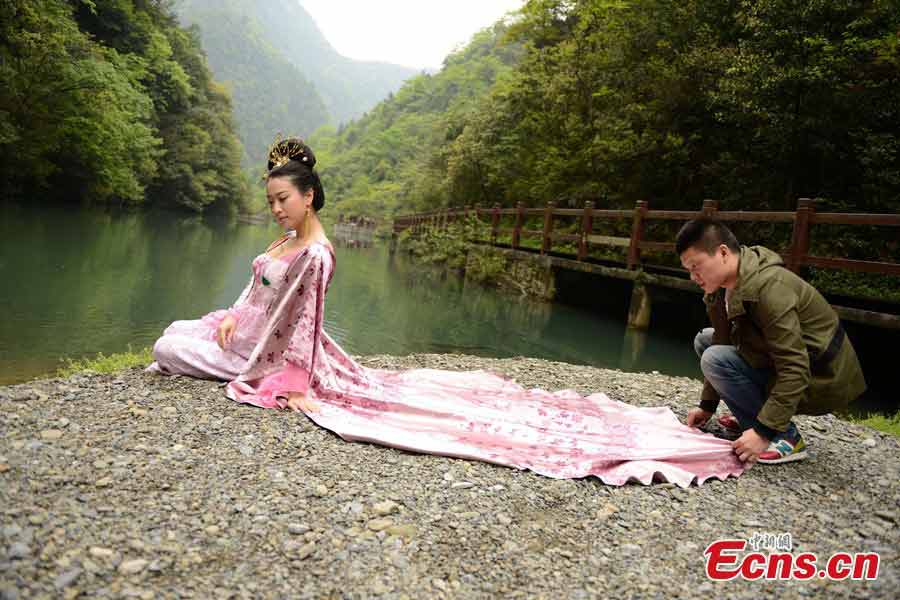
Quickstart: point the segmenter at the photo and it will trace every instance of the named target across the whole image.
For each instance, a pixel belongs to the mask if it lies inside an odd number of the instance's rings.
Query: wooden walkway
[[[900,276],[900,264],[894,262],[859,260],[810,254],[811,233],[815,225],[900,227],[900,214],[818,213],[811,199],[799,199],[796,211],[719,211],[716,201],[706,200],[699,211],[651,210],[647,201],[639,201],[633,210],[597,210],[590,201],[581,209],[559,209],[551,202],[544,208],[526,208],[520,203],[516,208],[502,209],[498,206],[483,208],[478,206],[402,216],[394,219],[394,234],[410,229],[416,232],[435,229],[470,220],[488,234],[484,239],[476,237],[473,241],[507,249],[513,252],[541,255],[555,267],[591,273],[602,276],[633,281],[636,287],[659,286],[700,293],[699,287],[691,281],[683,269],[648,260],[649,255],[674,252],[674,242],[647,240],[648,225],[654,222],[682,222],[703,216],[712,217],[727,223],[788,223],[792,228],[790,245],[782,254],[787,267],[796,272],[806,267],[847,270],[877,275]],[[900,330],[900,315],[835,305],[835,309],[843,320],[884,328]],[[625,253],[625,260],[618,265],[611,261],[599,261],[590,257],[590,250],[597,247],[613,248]],[[622,228],[630,225],[631,236],[627,237],[600,235],[594,230],[597,224]],[[526,219],[542,219],[541,230],[525,228]],[[523,238],[540,239],[540,248],[528,248],[522,245]],[[577,248],[575,253],[565,253],[562,244]],[[573,234],[572,219],[578,219],[578,232]],[[503,227],[503,221],[512,219],[512,227]],[[510,243],[499,243],[500,238],[508,238]]]

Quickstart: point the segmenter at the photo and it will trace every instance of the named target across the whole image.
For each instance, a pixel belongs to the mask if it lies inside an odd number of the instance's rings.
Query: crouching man
[[[864,392],[866,385],[858,358],[833,308],[814,287],[786,268],[778,254],[762,246],[742,247],[729,229],[716,220],[704,218],[686,222],[676,237],[676,251],[692,278],[705,292],[704,300],[712,327],[698,332],[694,343],[705,379],[699,407],[688,412],[687,425],[702,428],[714,414],[721,398],[732,413],[718,418],[720,425],[740,435],[732,445],[741,460],[771,464],[800,460],[807,456],[806,445],[792,419],[795,414],[823,415],[847,406]]]

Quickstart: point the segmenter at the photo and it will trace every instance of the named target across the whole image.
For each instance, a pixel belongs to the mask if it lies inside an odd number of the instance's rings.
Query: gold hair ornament
[[[281,167],[288,163],[290,159],[309,164],[309,158],[304,149],[304,145],[295,139],[283,140],[279,134],[268,152],[269,160],[272,164],[270,171]]]

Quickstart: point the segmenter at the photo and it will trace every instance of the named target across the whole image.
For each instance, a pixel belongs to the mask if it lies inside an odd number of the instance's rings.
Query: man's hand
[[[741,461],[752,463],[756,462],[758,455],[767,449],[770,441],[751,428],[746,430],[738,439],[733,442],[734,451],[738,456]]]
[[[713,413],[698,407],[691,410],[687,413],[686,424],[690,427],[703,427],[713,415]]]
[[[218,328],[217,335],[217,342],[221,349],[226,350],[230,348],[234,334],[236,330],[237,322],[231,315],[225,317]]]
[[[293,393],[288,396],[287,404],[287,408],[296,412],[311,413],[315,413],[319,412],[318,404],[309,398],[306,394],[298,393]]]

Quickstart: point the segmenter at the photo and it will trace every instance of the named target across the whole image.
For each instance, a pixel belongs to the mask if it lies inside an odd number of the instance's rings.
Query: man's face
[[[691,279],[701,287],[705,293],[713,293],[722,287],[728,275],[727,263],[730,252],[725,244],[718,246],[712,255],[708,254],[702,247],[696,246],[688,248],[680,256],[681,262],[685,269],[690,273]]]

